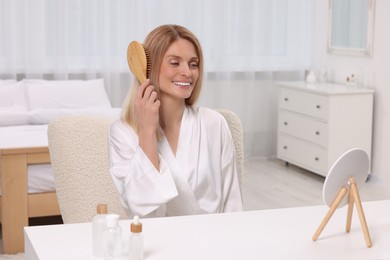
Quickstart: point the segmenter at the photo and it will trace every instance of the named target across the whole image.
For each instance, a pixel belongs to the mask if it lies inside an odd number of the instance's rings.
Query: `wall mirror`
[[[373,40],[375,8],[375,0],[329,0],[329,9],[328,44],[328,52],[334,54],[352,55],[367,56],[371,56],[373,49]]]

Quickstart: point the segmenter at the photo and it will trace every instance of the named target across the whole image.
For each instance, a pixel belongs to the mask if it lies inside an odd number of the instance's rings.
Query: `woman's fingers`
[[[148,79],[142,83],[138,88],[137,95],[137,99],[140,100],[143,98],[145,91],[150,84],[150,79]]]
[[[157,100],[157,92],[153,90],[150,95],[149,97],[149,101],[153,103]]]
[[[153,103],[157,100],[157,96],[158,96],[154,86],[152,85],[150,85],[150,80],[146,80],[143,84],[140,85],[138,90],[137,97],[138,100],[143,100],[143,102],[149,102]]]

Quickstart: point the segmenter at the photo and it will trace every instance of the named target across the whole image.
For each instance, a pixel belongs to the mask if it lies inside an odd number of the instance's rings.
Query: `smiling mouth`
[[[184,88],[188,88],[193,84],[190,82],[185,82],[173,81],[174,84],[180,87]]]

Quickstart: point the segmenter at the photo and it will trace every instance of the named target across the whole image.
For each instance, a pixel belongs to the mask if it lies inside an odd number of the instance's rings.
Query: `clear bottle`
[[[139,222],[139,218],[138,216],[134,216],[133,220],[133,224],[132,222],[130,227],[129,248],[129,260],[143,260],[144,256],[143,251],[144,253],[144,244],[142,230],[142,223]]]
[[[104,244],[105,242],[104,249],[104,259],[108,260],[121,259],[122,255],[122,234],[121,229],[119,225],[119,215],[117,214],[108,214],[106,217],[106,228],[104,232]]]
[[[306,83],[312,84],[316,83],[316,76],[314,70],[309,70],[307,75],[306,78]]]
[[[108,209],[106,204],[98,204],[97,207],[97,214],[93,217],[92,224],[92,238],[93,246],[92,244],[93,252],[93,256],[102,258],[104,255],[104,231],[106,227],[106,217]]]

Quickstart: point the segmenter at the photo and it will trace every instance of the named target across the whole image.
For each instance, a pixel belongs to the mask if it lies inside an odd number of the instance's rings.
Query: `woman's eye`
[[[179,62],[177,61],[171,61],[170,64],[174,66],[178,66],[179,64]]]
[[[192,62],[191,64],[190,62],[190,67],[195,68],[196,68],[198,67],[198,63],[196,62]]]

